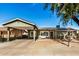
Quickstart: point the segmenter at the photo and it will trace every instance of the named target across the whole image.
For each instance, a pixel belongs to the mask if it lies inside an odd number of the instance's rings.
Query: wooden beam
[[[8,33],[7,41],[11,40],[10,39],[10,31],[8,29],[7,33]]]
[[[35,30],[33,30],[33,38],[35,42],[36,33],[35,35]]]
[[[7,41],[11,40],[10,39],[10,28],[8,28],[7,31]]]
[[[3,38],[3,32],[1,30],[1,38]]]
[[[56,39],[56,32],[55,34],[56,31],[54,29],[54,39]]]
[[[21,40],[22,38],[22,29],[21,31]]]

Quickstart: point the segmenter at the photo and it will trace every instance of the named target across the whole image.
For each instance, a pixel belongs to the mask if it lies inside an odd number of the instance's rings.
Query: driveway
[[[36,41],[30,40],[26,40],[20,39],[22,40],[15,40],[10,42],[0,43],[0,55],[5,56],[29,56],[27,55],[34,56],[58,56],[62,55],[63,56],[68,56],[66,55],[70,56],[75,55],[79,55],[79,42],[77,41],[74,42],[74,41],[70,43],[71,45],[71,47],[69,47],[67,46],[67,42],[63,42],[63,45],[62,43],[52,39],[39,39]]]

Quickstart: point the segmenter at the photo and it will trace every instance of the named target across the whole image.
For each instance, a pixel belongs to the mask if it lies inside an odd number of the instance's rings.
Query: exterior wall
[[[38,38],[44,38],[57,39],[63,39],[63,33],[66,33],[68,31],[64,31],[60,30],[62,31],[53,30],[49,31],[51,30],[39,30]],[[44,32],[48,32],[48,36],[44,36],[44,34],[42,37],[41,33]],[[75,34],[77,32],[75,31],[71,31]]]

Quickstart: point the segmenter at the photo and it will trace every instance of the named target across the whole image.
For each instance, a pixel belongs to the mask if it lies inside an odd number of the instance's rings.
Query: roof
[[[50,27],[42,27],[44,28],[39,28],[39,30],[65,30],[63,31],[70,29],[71,30],[75,30],[77,29],[69,28],[62,28]]]
[[[31,25],[36,26],[36,25],[30,22],[24,20],[20,18],[14,18],[16,19],[12,19],[12,20],[7,22],[3,24],[3,26],[9,24],[10,23],[14,23],[12,22],[18,21]]]
[[[39,30],[55,30],[57,28],[49,27],[42,27],[44,28],[39,28]]]

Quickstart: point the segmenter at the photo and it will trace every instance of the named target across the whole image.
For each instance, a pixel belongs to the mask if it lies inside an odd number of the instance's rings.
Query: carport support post
[[[35,42],[35,36],[36,38],[35,31],[34,29],[33,34],[33,38]]]
[[[9,41],[10,37],[10,28],[7,29],[8,36],[7,37],[7,41]]]
[[[55,39],[55,33],[54,35],[55,31],[53,31],[53,39]]]
[[[21,40],[22,38],[22,29],[21,31]]]

